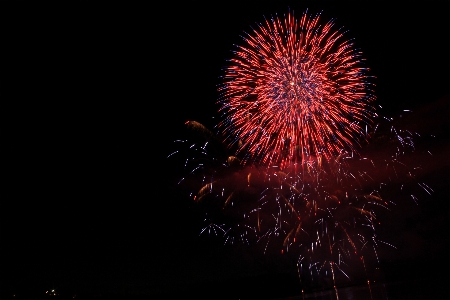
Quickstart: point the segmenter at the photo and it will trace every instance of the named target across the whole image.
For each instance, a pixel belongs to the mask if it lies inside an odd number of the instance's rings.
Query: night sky
[[[162,4],[148,5],[60,7],[17,7],[12,10],[5,43],[12,68],[8,72],[7,86],[14,90],[6,96],[6,124],[2,127],[7,139],[3,140],[5,176],[1,207],[1,295],[35,295],[55,287],[61,294],[177,295],[249,295],[275,298],[296,293],[297,285],[295,270],[288,259],[263,255],[252,248],[223,246],[220,240],[199,236],[202,220],[191,201],[176,185],[182,170],[166,159],[173,149],[173,141],[180,138],[186,120],[195,120],[212,129],[218,120],[217,106],[219,77],[236,44],[240,44],[243,32],[275,13],[282,15],[290,9],[299,17],[307,8],[312,14],[322,11],[322,22],[336,18],[336,28],[343,26],[362,53],[371,72],[375,77],[377,102],[386,114],[394,117],[402,115],[402,122],[421,133],[436,136],[428,145],[432,154],[423,160],[423,178],[434,190],[433,196],[394,211],[385,219],[386,227],[379,232],[398,247],[383,260],[384,277],[392,281],[421,278],[449,278],[447,255],[449,247],[448,221],[450,217],[449,191],[450,115],[449,105],[448,8],[439,2],[425,1],[404,6],[374,3],[364,4],[337,1],[341,5],[318,1],[269,1],[265,4],[229,0],[207,5],[185,0],[183,5],[169,2]]]

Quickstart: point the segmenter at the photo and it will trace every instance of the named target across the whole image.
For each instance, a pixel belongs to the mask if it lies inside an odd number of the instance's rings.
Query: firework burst
[[[267,165],[286,164],[305,160],[305,156],[313,155],[330,159],[337,156],[344,149],[354,151],[366,138],[366,126],[370,125],[374,116],[374,110],[370,103],[376,99],[372,93],[368,69],[362,66],[362,54],[354,48],[352,42],[345,39],[343,32],[334,29],[334,21],[330,21],[322,26],[319,22],[320,15],[310,17],[306,13],[298,20],[290,12],[283,19],[274,17],[266,21],[244,37],[244,45],[238,47],[225,72],[223,84],[220,89],[221,95],[219,103],[225,119],[219,126],[226,132],[227,142],[238,147],[244,161],[256,161]]]
[[[220,100],[224,121],[218,124],[219,134],[215,134],[198,122],[186,121],[189,139],[177,140],[177,149],[169,157],[179,157],[185,169],[185,174],[178,183],[190,189],[190,195],[204,210],[205,224],[199,233],[220,236],[226,244],[242,243],[247,245],[256,244],[262,248],[263,253],[293,254],[301,278],[329,278],[335,285],[337,276],[350,279],[350,273],[355,274],[355,261],[366,269],[372,256],[377,263],[381,247],[396,248],[378,237],[377,229],[381,222],[379,216],[395,207],[396,203],[388,195],[394,187],[417,203],[418,195],[413,188],[430,195],[433,190],[422,182],[416,180],[417,166],[410,167],[405,158],[416,150],[414,139],[420,134],[395,127],[392,118],[379,117],[371,103],[374,99],[367,69],[361,66],[361,53],[353,49],[340,31],[333,31],[333,21],[319,26],[319,16],[310,17],[305,13],[298,22],[291,13],[283,19],[272,18],[244,38],[246,46],[239,47],[226,72]]]

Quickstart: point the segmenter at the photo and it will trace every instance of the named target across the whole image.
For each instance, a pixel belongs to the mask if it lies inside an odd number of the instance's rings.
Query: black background
[[[420,2],[403,6],[376,2],[371,3],[306,1],[274,1],[265,3],[236,1],[205,4],[195,1],[186,1],[182,4],[169,2],[147,5],[24,6],[11,8],[4,36],[6,73],[4,101],[3,156],[5,176],[1,206],[2,295],[38,294],[52,288],[68,294],[182,295],[206,295],[211,292],[230,295],[277,296],[296,293],[297,283],[288,262],[283,259],[255,254],[248,248],[222,246],[218,241],[198,237],[201,222],[194,213],[189,199],[176,189],[179,170],[166,159],[186,120],[197,120],[212,129],[217,119],[217,83],[234,44],[242,42],[241,34],[255,24],[276,13],[283,15],[290,8],[298,16],[308,8],[310,13],[322,12],[322,20],[336,19],[336,28],[343,26],[361,49],[376,80],[377,101],[387,115],[398,116],[405,109],[412,110],[406,121],[419,131],[437,136],[432,146],[433,158],[426,162],[426,180],[436,190],[431,200],[392,215],[386,233],[400,248],[386,259],[385,276],[390,280],[436,276],[448,279],[447,251],[449,244],[447,225],[450,212],[448,203],[449,135],[449,75],[447,6],[438,2]]]

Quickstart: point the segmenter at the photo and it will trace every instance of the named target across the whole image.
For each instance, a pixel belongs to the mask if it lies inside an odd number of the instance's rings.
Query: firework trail
[[[332,30],[333,21],[319,26],[319,15],[309,18],[306,12],[298,22],[290,13],[284,19],[272,18],[244,38],[246,46],[238,49],[225,73],[220,102],[225,121],[218,124],[219,134],[215,134],[198,122],[188,120],[186,127],[189,138],[176,141],[176,150],[168,157],[181,159],[185,173],[178,183],[190,189],[190,196],[204,209],[205,225],[199,233],[219,236],[228,244],[260,245],[264,253],[280,253],[294,256],[300,277],[332,278],[335,285],[337,276],[350,279],[356,264],[367,266],[369,261],[366,257],[373,257],[377,264],[381,247],[396,248],[378,237],[379,215],[392,209],[397,204],[388,195],[394,187],[417,204],[419,193],[432,194],[432,189],[424,183],[416,180],[417,166],[409,167],[406,157],[416,151],[415,140],[419,134],[395,127],[393,118],[379,117],[371,103],[375,98],[371,91],[367,69],[360,66],[362,58],[340,32]]]

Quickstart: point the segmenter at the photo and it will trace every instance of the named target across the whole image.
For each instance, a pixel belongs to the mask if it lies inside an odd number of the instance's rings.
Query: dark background
[[[336,28],[343,26],[361,49],[376,80],[377,101],[386,115],[398,116],[405,109],[413,110],[404,121],[420,132],[437,136],[430,146],[433,157],[425,162],[424,178],[435,191],[433,197],[407,210],[394,211],[384,232],[399,248],[383,260],[384,277],[391,281],[422,278],[449,279],[447,262],[449,205],[449,101],[448,8],[439,2],[428,1],[405,5],[378,3],[340,2],[336,4],[318,1],[268,1],[264,5],[258,2],[228,1],[212,4],[187,1],[183,4],[168,2],[149,5],[42,6],[38,5],[9,8],[4,40],[6,72],[3,141],[5,178],[1,206],[1,295],[38,295],[53,287],[65,294],[106,295],[206,295],[213,292],[220,295],[277,297],[297,294],[298,284],[290,263],[281,257],[267,257],[244,247],[224,247],[217,240],[199,237],[201,223],[188,198],[176,189],[179,170],[166,159],[187,120],[196,120],[211,128],[216,124],[219,77],[242,33],[275,13],[281,15],[291,8],[298,17],[308,8],[310,13],[322,12],[322,22],[336,18]]]

